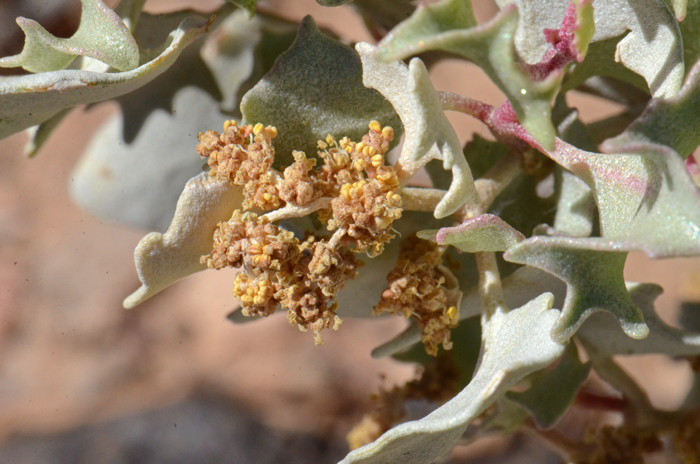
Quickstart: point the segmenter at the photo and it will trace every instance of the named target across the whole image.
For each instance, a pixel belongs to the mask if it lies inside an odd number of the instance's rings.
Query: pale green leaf
[[[527,375],[546,366],[558,358],[564,352],[564,347],[552,341],[547,333],[558,316],[558,310],[551,309],[553,301],[552,294],[545,294],[517,309],[511,310],[501,307],[490,317],[484,317],[482,321],[483,340],[482,357],[479,367],[468,386],[451,400],[423,419],[402,424],[391,429],[374,442],[351,452],[340,464],[381,464],[385,463],[422,464],[432,462],[447,453],[463,434],[469,424],[502,395]]]
[[[651,284],[628,283],[627,288],[634,303],[642,310],[646,322],[650,330],[649,336],[641,340],[632,339],[624,335],[615,324],[611,324],[610,318],[604,314],[596,314],[592,316],[582,325],[577,334],[581,338],[589,345],[594,346],[596,351],[606,356],[621,355],[662,354],[670,356],[695,356],[700,355],[700,333],[676,328],[670,326],[661,320],[654,309],[654,302],[662,292],[661,287]]]
[[[141,239],[134,253],[136,267],[142,286],[124,300],[124,308],[132,308],[179,280],[208,267],[200,262],[200,257],[210,253],[212,249],[214,232],[219,222],[227,221],[235,209],[241,206],[243,199],[241,187],[209,177],[207,173],[202,173],[189,180],[178,202],[175,215],[170,226],[165,234],[153,232]]]
[[[518,10],[510,7],[505,9],[489,23],[474,27],[470,20],[462,19],[460,23],[453,21],[443,25],[440,15],[426,14],[423,9],[418,9],[411,18],[397,27],[397,32],[386,37],[379,45],[382,59],[389,60],[401,59],[427,50],[440,50],[464,56],[479,66],[507,96],[524,128],[545,148],[551,148],[554,142],[555,132],[550,118],[551,112],[551,105],[561,82],[562,73],[554,72],[543,81],[535,82],[521,69],[516,59],[513,38],[518,21]],[[460,0],[444,0],[431,7],[440,11],[459,7]],[[468,16],[462,13],[457,19]]]
[[[400,117],[406,132],[405,139],[397,166],[399,177],[404,181],[433,159],[442,159],[444,170],[452,170],[452,182],[447,193],[435,208],[435,217],[440,218],[449,216],[466,203],[476,203],[478,198],[471,171],[464,157],[457,135],[443,112],[439,98],[430,80],[424,64],[418,59],[411,60],[409,67],[400,62],[383,63],[375,59],[376,47],[361,42],[356,47],[362,59],[364,82],[366,86],[378,90],[393,106]]]
[[[596,249],[624,251],[643,251],[652,258],[679,256],[694,256],[700,254],[700,193],[690,177],[680,157],[668,147],[639,143],[630,145],[610,144],[619,153],[613,154],[602,154],[587,152],[557,139],[556,150],[548,154],[552,159],[581,178],[592,190],[599,212],[602,238],[590,239]]]
[[[643,77],[629,69],[615,59],[618,45],[626,36],[624,35],[619,37],[598,41],[590,44],[586,57],[581,63],[576,63],[567,74],[562,82],[561,92],[566,92],[580,86],[590,78],[597,76],[609,77],[617,79],[633,86],[648,94],[649,90],[648,84]]]
[[[554,229],[561,234],[572,237],[587,237],[591,235],[593,228],[593,219],[595,211],[595,204],[591,190],[583,181],[568,171],[558,167],[555,170],[555,189],[557,193],[557,208],[554,223]]]
[[[644,112],[620,135],[603,143],[602,149],[607,152],[619,152],[615,147],[635,143],[649,143],[665,145],[672,148],[685,160],[700,144],[700,132],[697,127],[700,120],[700,60],[689,73],[681,90],[674,95],[666,98],[655,98],[650,100]]]
[[[627,253],[595,249],[597,242],[593,239],[576,239],[536,236],[518,244],[508,250],[503,256],[506,261],[533,266],[551,273],[565,282],[567,286],[566,298],[560,317],[552,329],[552,339],[563,343],[573,335],[587,317],[597,311],[606,311],[614,315],[627,335],[636,339],[644,338],[649,332],[641,312],[631,300],[625,286],[623,271]]]
[[[28,71],[37,73],[60,70],[67,66],[78,56],[92,57],[121,71],[130,71],[139,65],[139,51],[137,43],[118,15],[100,0],[81,0],[82,6],[81,22],[75,34],[67,39],[55,37],[35,21],[21,17],[16,19],[26,36],[24,47],[20,54],[0,59],[0,67],[22,67]]]
[[[526,238],[496,215],[484,214],[468,220],[458,226],[445,228],[438,230],[426,230],[418,233],[419,238],[435,240],[439,245],[452,245],[461,250],[469,253],[484,252],[502,252]]]
[[[174,216],[176,203],[187,181],[202,171],[203,161],[195,150],[198,133],[211,129],[221,129],[222,122],[228,117],[219,111],[217,103],[206,93],[194,87],[188,87],[179,91],[173,102],[174,115],[162,110],[151,112],[135,140],[127,142],[123,136],[126,115],[117,114],[97,130],[74,170],[70,187],[72,197],[77,204],[92,214],[142,229],[165,232]]]
[[[686,6],[686,15],[680,24],[680,28],[683,40],[684,60],[687,68],[693,65],[700,59],[700,34],[698,33],[700,25],[700,0],[688,0]]]
[[[590,362],[584,364],[580,361],[575,344],[569,344],[557,366],[551,371],[546,373],[543,378],[535,382],[530,388],[523,392],[510,391],[506,393],[506,398],[519,404],[531,413],[540,428],[545,429],[551,429],[562,418],[574,401],[578,390],[587,378],[591,368]]]
[[[241,109],[246,125],[259,123],[276,126],[280,132],[275,141],[277,167],[291,164],[293,150],[300,150],[311,156],[317,154],[317,140],[324,140],[329,133],[337,138],[346,136],[358,142],[367,131],[370,120],[377,120],[384,126],[394,127],[397,140],[402,132],[401,121],[392,107],[379,93],[364,86],[362,80],[362,65],[356,52],[349,47],[322,34],[311,17],[307,16],[301,23],[297,37],[291,48],[280,56],[270,72],[242,98]]]
[[[66,70],[40,74],[0,79],[0,139],[29,127],[46,121],[64,109],[87,103],[92,103],[109,99],[128,93],[152,80],[171,66],[185,47],[208,29],[208,22],[200,18],[191,18],[184,21],[178,29],[172,33],[162,53],[155,59],[131,71],[116,73],[103,73],[75,70]]]
[[[593,2],[595,32],[591,40],[592,43],[614,38],[622,35],[629,31],[616,45],[614,56],[618,61],[631,70],[645,78],[653,96],[657,97],[674,95],[680,88],[684,74],[683,45],[678,22],[664,0],[607,0]],[[545,28],[558,29],[570,0],[496,0],[500,7],[504,7],[511,3],[517,4],[520,10],[521,17],[515,37],[516,50],[526,63],[537,63],[549,47],[543,32]]]
[[[247,17],[252,17],[255,13],[257,0],[226,0],[230,2],[246,11]]]

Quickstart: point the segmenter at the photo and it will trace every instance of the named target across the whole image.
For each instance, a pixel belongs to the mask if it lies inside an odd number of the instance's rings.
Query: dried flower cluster
[[[448,351],[452,346],[450,339],[451,330],[459,324],[458,292],[450,288],[454,278],[451,273],[442,263],[442,256],[445,249],[431,241],[421,240],[413,234],[402,242],[399,256],[396,267],[386,276],[390,287],[383,292],[380,303],[374,308],[375,315],[387,312],[391,314],[402,314],[407,318],[414,317],[422,331],[421,339],[427,352],[432,355],[436,355],[440,344]]]
[[[231,267],[243,269],[235,278],[233,294],[241,301],[243,315],[269,316],[280,305],[288,310],[290,323],[296,324],[303,330],[311,329],[316,335],[317,344],[322,343],[319,331],[326,328],[337,329],[342,320],[336,315],[337,304],[333,301],[347,280],[356,276],[360,264],[352,252],[366,252],[373,256],[381,253],[385,244],[393,238],[392,223],[401,216],[400,186],[394,168],[385,164],[384,156],[393,137],[393,130],[374,121],[369,124],[369,132],[358,144],[345,137],[338,142],[331,135],[319,143],[319,156],[324,162],[320,169],[315,169],[317,160],[307,158],[304,152],[294,151],[294,162],[281,173],[273,168],[275,153],[272,141],[278,133],[275,127],[260,124],[240,126],[234,121],[226,121],[223,133],[208,131],[199,135],[198,154],[208,158],[209,175],[243,187],[245,198],[242,211],[236,210],[228,222],[220,223],[215,233],[212,253],[201,259],[212,269]],[[267,216],[248,211],[255,208],[265,211],[285,209],[281,219],[309,214],[310,204],[317,200],[312,209],[334,234],[329,240],[310,235],[302,241],[289,232],[272,224]]]
[[[396,386],[390,389],[381,388],[379,394],[373,395],[372,399],[376,406],[372,412],[364,415],[362,420],[348,433],[347,438],[350,449],[355,449],[372,442],[378,438],[392,427],[408,420],[407,403],[413,401],[423,401],[436,405],[440,405],[452,398],[454,394],[458,392],[460,372],[450,356],[443,353],[422,368],[418,368],[417,378],[401,386]]]
[[[640,433],[630,428],[622,427],[604,426],[599,429],[591,430],[587,436],[585,442],[595,445],[595,450],[590,456],[588,463],[593,464],[645,464],[644,455],[663,451],[663,444],[655,432],[651,431],[644,433]]]

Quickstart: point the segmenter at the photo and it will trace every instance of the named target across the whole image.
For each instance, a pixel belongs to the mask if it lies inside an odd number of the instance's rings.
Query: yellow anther
[[[322,141],[318,141],[317,144],[318,148],[322,150],[326,150],[327,149],[329,145],[326,142]]]
[[[362,149],[362,153],[366,156],[371,156],[370,153],[370,148],[372,147],[366,146]]]
[[[271,139],[275,138],[278,134],[278,129],[274,126],[267,126],[267,128],[265,130],[265,134]]]
[[[345,150],[348,154],[352,153],[353,149],[352,147],[348,145],[349,146],[345,146]]]
[[[376,154],[372,156],[371,160],[374,167],[378,167],[382,165],[383,163],[383,156],[380,154]]]
[[[377,151],[375,147],[371,146],[369,148],[369,153],[368,153],[371,158],[377,154]]]
[[[328,145],[333,145],[335,141],[334,137],[332,135],[328,134],[325,140]]]
[[[235,127],[237,126],[237,121],[233,120],[226,120],[223,125],[224,131],[228,130],[228,128],[232,126]]]
[[[263,132],[264,128],[264,126],[262,123],[258,123],[254,126],[253,131],[253,132],[256,136],[257,135]]]
[[[363,142],[359,142],[356,146],[356,150],[360,152],[366,147],[366,144]]]
[[[369,123],[369,128],[374,131],[377,132],[381,132],[382,130],[381,124],[378,121],[374,120]]]
[[[389,127],[391,126],[387,126],[382,129],[382,137],[385,139],[390,141],[393,140],[394,134],[393,128]]]
[[[450,319],[454,320],[458,318],[459,314],[457,309],[455,306],[451,306],[446,310],[446,314]]]

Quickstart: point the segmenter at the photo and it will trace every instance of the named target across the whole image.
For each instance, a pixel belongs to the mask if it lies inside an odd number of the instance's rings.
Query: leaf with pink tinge
[[[591,44],[626,34],[616,45],[615,58],[628,68],[644,77],[654,97],[673,96],[680,88],[684,74],[683,44],[678,22],[664,0],[599,0],[593,2],[595,32],[591,39]],[[526,63],[534,64],[540,60],[549,47],[544,30],[559,28],[570,0],[496,0],[500,7],[504,8],[513,2],[519,6],[521,17],[515,37],[515,45],[519,54]]]
[[[468,220],[459,226],[443,228],[437,231],[429,230],[419,232],[418,236],[425,239],[434,239],[439,245],[452,245],[463,251],[472,253],[483,252],[502,252],[525,239],[525,236],[513,228],[499,217],[491,214],[484,214]]]
[[[442,159],[444,170],[452,170],[452,182],[447,193],[435,208],[435,218],[441,218],[450,215],[466,203],[475,203],[479,201],[470,168],[463,154],[460,142],[453,128],[442,110],[442,105],[431,82],[424,64],[420,59],[413,59],[408,67],[400,61],[388,63],[378,62],[375,56],[377,48],[367,43],[360,43],[355,46],[361,57],[363,69],[363,81],[366,86],[377,90],[391,103],[401,119],[406,133],[402,150],[397,166],[398,175],[405,181],[433,159]]]
[[[352,451],[340,464],[381,464],[385,463],[422,464],[434,461],[447,453],[463,434],[469,424],[508,390],[529,374],[545,367],[561,356],[565,347],[552,341],[548,333],[560,311],[552,309],[553,295],[545,293],[521,307],[513,310],[500,306],[491,317],[482,317],[482,355],[476,373],[466,388],[451,400],[423,419],[404,423],[388,431],[374,442]]]
[[[537,236],[520,243],[509,249],[503,256],[506,261],[533,266],[549,272],[567,283],[567,292],[561,316],[552,329],[552,339],[563,343],[573,335],[587,317],[597,311],[608,311],[618,320],[627,335],[636,339],[643,339],[649,332],[641,311],[634,305],[626,289],[623,274],[627,252],[610,251],[604,247],[596,248],[600,243],[593,239],[577,239]]]
[[[20,54],[0,59],[0,67],[21,67],[28,71],[36,73],[55,71],[65,68],[78,56],[86,56],[96,59],[121,71],[127,71],[136,68],[139,63],[139,50],[136,41],[117,14],[100,0],[81,0],[82,6],[81,22],[75,34],[69,38],[59,38],[54,36],[35,21],[23,17],[17,18],[17,23],[26,35],[24,47]]]
[[[596,247],[621,251],[642,251],[652,258],[661,258],[679,256],[694,256],[700,254],[700,194],[689,175],[680,156],[667,147],[648,144],[615,145],[618,154],[602,154],[587,152],[557,139],[555,150],[547,154],[558,163],[578,176],[592,189],[600,215],[601,234],[604,238],[592,239]]]
[[[203,18],[193,17],[183,21],[176,31],[172,32],[160,55],[154,59],[130,71],[115,73],[102,73],[78,70],[67,70],[24,76],[0,79],[0,139],[48,120],[64,109],[87,103],[93,103],[117,97],[144,85],[169,68],[187,45],[206,32],[210,23]]]
[[[437,4],[418,9],[413,16],[400,25],[379,44],[380,58],[386,60],[402,59],[421,52],[432,50],[440,50],[461,55],[477,64],[507,96],[524,128],[541,144],[550,149],[553,145],[555,131],[551,121],[551,104],[558,90],[563,74],[556,69],[546,79],[537,81],[522,69],[516,58],[513,39],[518,22],[518,10],[514,7],[506,8],[487,24],[476,26],[466,18],[459,21],[460,16],[455,15],[454,19],[446,23],[439,23],[441,16],[426,14],[429,9],[447,8],[452,5],[461,3],[461,0],[444,0]]]
[[[700,333],[680,329],[672,327],[659,318],[654,309],[654,301],[663,292],[660,286],[652,284],[628,283],[627,288],[633,302],[643,311],[646,322],[650,329],[649,336],[641,340],[632,339],[624,335],[616,325],[610,323],[609,317],[604,314],[594,314],[580,328],[577,335],[594,347],[597,351],[606,356],[619,355],[662,354],[670,356],[695,356],[700,355]]]
[[[137,271],[142,284],[140,288],[124,300],[124,308],[132,308],[179,280],[192,274],[207,269],[206,265],[200,262],[201,256],[211,253],[214,233],[219,222],[227,221],[236,208],[240,208],[243,198],[241,187],[209,177],[208,173],[201,173],[188,182],[179,200],[172,223],[165,234],[154,232],[147,235],[139,242],[134,255]]]
[[[700,145],[700,132],[697,127],[700,116],[700,60],[690,71],[680,91],[674,95],[666,98],[655,98],[650,101],[642,114],[626,128],[624,132],[616,137],[605,141],[601,147],[604,152],[611,153],[619,152],[619,148],[632,143],[651,143],[669,146],[685,159]]]

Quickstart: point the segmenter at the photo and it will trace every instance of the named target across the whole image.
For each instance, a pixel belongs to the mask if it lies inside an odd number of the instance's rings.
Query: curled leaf
[[[484,214],[468,220],[459,226],[444,228],[437,231],[428,230],[420,232],[418,236],[425,239],[434,239],[439,245],[452,245],[463,251],[472,253],[504,251],[525,239],[524,235],[510,226],[498,216],[488,214]]]
[[[586,318],[596,311],[607,311],[617,319],[627,335],[636,339],[641,339],[647,336],[649,332],[641,312],[631,300],[625,286],[623,271],[627,253],[596,249],[597,242],[592,239],[576,239],[536,236],[518,244],[508,250],[503,256],[506,261],[533,266],[549,272],[564,281],[567,286],[566,299],[559,319],[552,329],[552,338],[561,343],[565,342],[575,333]]]
[[[26,35],[24,47],[20,54],[0,59],[0,67],[21,67],[28,71],[37,73],[60,70],[66,67],[78,56],[84,56],[96,59],[121,71],[127,71],[136,68],[139,63],[139,52],[138,45],[129,31],[117,14],[100,0],[81,0],[82,6],[81,22],[77,31],[72,37],[66,39],[55,37],[35,21],[23,17],[17,18],[17,23]]]
[[[206,265],[200,262],[200,257],[211,252],[214,232],[218,223],[229,219],[234,210],[242,204],[243,196],[240,188],[226,181],[222,181],[209,177],[207,173],[201,173],[188,182],[178,202],[176,212],[168,231],[164,234],[154,232],[147,235],[139,242],[134,255],[137,270],[142,286],[124,300],[124,308],[132,308],[179,280],[194,273],[207,269]]]
[[[466,203],[477,203],[478,197],[471,172],[462,152],[458,137],[444,114],[440,101],[433,87],[424,64],[418,59],[411,60],[409,68],[400,62],[382,63],[375,58],[376,48],[366,43],[361,43],[356,46],[362,60],[364,84],[378,91],[387,98],[401,118],[406,132],[404,144],[397,166],[397,171],[404,180],[411,176],[432,159],[442,159],[444,169],[452,171],[452,182],[448,191],[435,209],[435,218],[441,218],[450,215]]]
[[[77,70],[66,70],[26,76],[7,78],[0,80],[0,139],[47,120],[62,110],[82,104],[107,100],[127,93],[149,82],[173,64],[184,48],[199,36],[206,32],[209,22],[201,18],[192,17],[183,21],[178,29],[172,33],[162,53],[153,60],[130,71],[115,73],[101,73]]]
[[[513,310],[499,309],[489,318],[482,319],[483,357],[472,380],[463,391],[432,413],[422,419],[405,423],[391,429],[374,442],[351,452],[340,464],[376,464],[394,462],[421,464],[434,461],[447,453],[463,434],[469,424],[508,390],[528,374],[546,366],[558,358],[564,352],[564,347],[552,341],[547,333],[558,316],[558,311],[551,309],[554,297],[550,294],[544,294],[524,306]]]
[[[700,354],[700,333],[675,328],[670,326],[661,320],[654,309],[654,301],[662,292],[661,287],[653,284],[628,283],[627,288],[633,302],[642,310],[646,322],[650,329],[649,336],[641,340],[632,339],[622,334],[616,326],[610,323],[609,318],[604,314],[596,314],[589,318],[580,328],[578,334],[587,344],[595,347],[596,351],[606,356],[619,355],[632,355],[660,353],[670,356],[696,356]]]
[[[602,146],[603,151],[610,153],[619,153],[618,147],[636,143],[650,143],[664,145],[673,149],[685,160],[700,144],[700,133],[697,129],[697,123],[700,118],[700,60],[691,69],[681,89],[674,95],[663,98],[653,98],[639,117],[627,127],[623,133],[614,138],[605,141]]]

